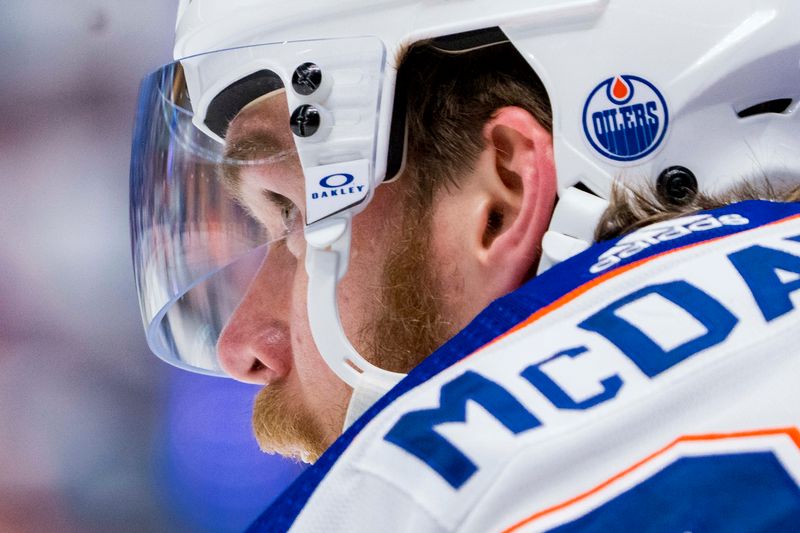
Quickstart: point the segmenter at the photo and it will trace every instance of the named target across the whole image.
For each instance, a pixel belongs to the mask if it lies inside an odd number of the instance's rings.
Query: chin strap
[[[309,279],[307,304],[311,333],[318,350],[331,370],[353,389],[345,418],[344,429],[348,427],[384,394],[398,383],[406,375],[384,370],[370,363],[359,354],[349,341],[342,326],[338,308],[337,293],[338,283],[348,270],[351,236],[351,214],[344,213],[306,227],[305,236],[307,244],[306,267]],[[594,228],[608,205],[607,201],[571,186],[561,196],[554,212],[549,229],[544,236],[538,273],[584,250],[592,243]]]
[[[337,285],[347,271],[349,261],[351,234],[351,215],[345,213],[306,227],[305,236],[307,244],[306,259],[306,269],[309,279],[307,299],[308,315],[312,336],[319,351],[329,368],[341,379],[354,389],[352,394],[345,421],[345,429],[380,397],[401,380],[406,375],[384,370],[370,363],[356,351],[345,334],[339,314],[337,296]]]
[[[593,235],[602,215],[608,206],[608,201],[572,186],[566,189],[559,199],[554,211],[548,231],[544,234],[542,242],[542,253],[538,268],[537,275],[541,274],[553,266],[587,249],[594,241]]]

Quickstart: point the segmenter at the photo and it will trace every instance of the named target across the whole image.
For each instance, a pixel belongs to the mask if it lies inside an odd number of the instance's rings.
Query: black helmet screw
[[[307,96],[312,94],[320,87],[322,80],[322,73],[320,68],[315,64],[310,62],[306,62],[297,67],[292,76],[292,86],[296,93],[303,96]]]
[[[319,110],[311,105],[305,104],[296,108],[292,114],[290,120],[290,127],[293,133],[299,137],[309,137],[318,131],[321,123],[321,118]]]
[[[696,178],[692,171],[685,167],[681,166],[672,166],[663,170],[658,177],[656,184],[657,192],[661,199],[670,204],[675,205],[684,205],[689,203],[696,197],[698,190],[698,183]]]

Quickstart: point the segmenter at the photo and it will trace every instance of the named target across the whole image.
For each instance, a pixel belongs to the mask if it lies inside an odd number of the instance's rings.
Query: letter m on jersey
[[[474,462],[444,437],[435,430],[437,426],[447,423],[466,423],[466,401],[476,402],[515,435],[541,425],[540,421],[506,390],[496,383],[472,371],[468,371],[441,387],[439,407],[409,412],[402,416],[386,435],[385,440],[398,446],[421,460],[440,475],[455,489],[460,488],[478,469]]]

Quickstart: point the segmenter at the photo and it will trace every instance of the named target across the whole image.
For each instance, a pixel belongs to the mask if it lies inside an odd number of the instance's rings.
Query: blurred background
[[[170,61],[177,0],[70,0],[13,0],[0,3],[0,248],[0,531],[238,531],[246,527],[299,472],[301,466],[259,453],[251,435],[249,421],[252,400],[257,389],[226,380],[176,371],[150,354],[145,343],[132,276],[128,231],[128,164],[138,82],[147,73]]]

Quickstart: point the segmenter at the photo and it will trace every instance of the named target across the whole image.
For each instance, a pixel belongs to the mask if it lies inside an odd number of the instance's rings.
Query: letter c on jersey
[[[603,392],[579,402],[577,402],[571,397],[541,369],[541,366],[564,355],[574,359],[588,350],[582,346],[560,352],[541,362],[530,366],[521,372],[521,376],[525,378],[550,400],[555,406],[563,409],[582,410],[614,398],[623,385],[623,380],[617,375],[613,375],[599,382],[603,387]]]

